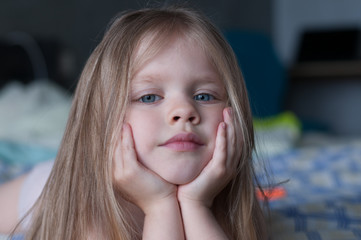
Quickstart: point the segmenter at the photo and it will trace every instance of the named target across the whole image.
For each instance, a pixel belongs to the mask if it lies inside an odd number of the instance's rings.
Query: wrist
[[[180,205],[185,207],[196,208],[208,208],[210,209],[213,203],[213,199],[194,199],[182,196],[178,196],[178,200]]]
[[[211,208],[206,205],[202,202],[196,201],[186,201],[180,202],[180,206],[185,232],[187,239],[228,239],[224,231],[217,220]],[[193,226],[197,226],[196,228]]]
[[[202,209],[210,210],[212,205],[212,201],[205,201],[182,198],[184,199],[180,200],[179,199],[179,204],[181,208],[181,209],[185,209],[184,208],[197,210]]]
[[[163,198],[157,199],[151,202],[145,207],[144,206],[143,211],[146,216],[149,215],[161,215],[175,209],[179,210],[179,205],[178,200],[175,194],[172,194]]]
[[[165,198],[159,199],[153,204],[148,205],[148,208],[146,208],[144,214],[145,214],[142,239],[165,239],[184,240],[184,232],[182,218],[178,201],[176,195],[172,195]]]

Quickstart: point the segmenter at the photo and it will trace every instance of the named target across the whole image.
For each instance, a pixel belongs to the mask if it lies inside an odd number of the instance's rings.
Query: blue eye
[[[214,97],[212,95],[204,93],[200,94],[199,94],[195,96],[194,95],[194,99],[197,101],[209,101],[214,100]]]
[[[161,97],[153,94],[148,94],[150,95],[145,95],[140,98],[139,101],[141,102],[148,103],[152,103],[161,99]]]

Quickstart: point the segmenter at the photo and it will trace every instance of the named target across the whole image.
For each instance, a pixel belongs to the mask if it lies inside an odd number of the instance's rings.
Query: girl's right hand
[[[134,145],[131,128],[129,124],[124,124],[121,138],[118,142],[115,150],[113,159],[114,171],[113,170],[114,178],[114,182],[116,186],[125,196],[129,200],[142,209],[145,214],[154,208],[158,208],[160,204],[167,200],[177,201],[177,187],[167,182],[155,173],[148,169],[138,161]]]

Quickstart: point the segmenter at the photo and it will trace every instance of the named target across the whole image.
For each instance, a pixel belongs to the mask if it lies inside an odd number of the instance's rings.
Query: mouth
[[[194,151],[203,146],[204,144],[201,140],[196,134],[190,133],[180,133],[171,138],[164,143],[159,146],[166,147],[175,151],[184,152],[190,151]]]

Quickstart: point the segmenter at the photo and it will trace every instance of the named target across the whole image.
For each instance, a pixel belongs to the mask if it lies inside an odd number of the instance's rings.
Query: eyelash
[[[196,95],[192,98],[195,100],[198,101],[210,101],[215,100],[215,97],[212,95],[208,93],[201,93]],[[204,99],[206,96],[207,100],[204,100]]]
[[[148,95],[141,96],[138,100],[139,102],[146,103],[153,103],[162,99],[163,98],[155,94],[146,94]],[[215,100],[216,98],[212,95],[208,93],[202,93],[195,95],[193,98],[194,100],[202,102],[207,102]]]
[[[155,103],[153,102],[158,101],[162,99],[161,97],[155,94],[149,94],[145,95],[139,98],[138,101],[142,102],[143,103]],[[152,101],[146,101],[149,100],[150,97],[154,97],[152,99]]]

